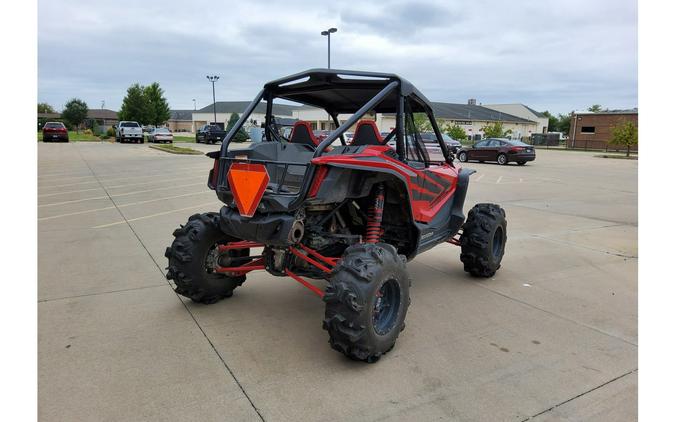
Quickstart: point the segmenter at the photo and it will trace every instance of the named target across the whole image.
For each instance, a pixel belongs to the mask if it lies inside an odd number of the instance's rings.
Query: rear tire
[[[507,236],[507,223],[505,217],[505,212],[498,204],[484,204],[475,205],[469,212],[468,217],[463,226],[463,231],[460,238],[461,250],[460,258],[464,265],[464,270],[477,277],[492,277],[500,267],[504,253]]]
[[[323,327],[330,334],[329,342],[332,348],[344,354],[351,359],[374,363],[384,354],[393,348],[398,335],[404,328],[404,321],[410,301],[409,291],[410,285],[410,278],[407,272],[405,256],[398,255],[393,245],[382,244],[361,244],[349,246],[333,273],[323,299],[326,303],[325,316]]]
[[[468,160],[468,158],[467,153],[462,151],[462,152],[459,153],[458,158],[460,162],[467,162]]]
[[[248,257],[251,250],[247,249],[234,250],[218,256],[214,249],[216,245],[231,242],[237,240],[220,231],[219,224],[220,217],[218,213],[193,214],[189,219],[187,224],[175,230],[173,234],[175,238],[171,246],[167,248],[165,254],[169,262],[168,271],[166,275],[167,279],[174,280],[176,287],[175,292],[189,298],[195,302],[206,304],[212,304],[224,298],[232,296],[234,289],[242,284],[246,279],[245,275],[237,276],[215,273],[212,268],[216,261],[233,257]],[[242,265],[246,262],[239,260],[236,265]]]

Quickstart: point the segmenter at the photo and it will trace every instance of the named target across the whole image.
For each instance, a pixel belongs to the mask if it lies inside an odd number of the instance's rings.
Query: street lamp
[[[333,33],[337,32],[337,28],[328,28],[330,29],[321,32],[322,37],[323,36],[327,36],[328,38],[328,69],[330,69],[330,60],[331,56],[330,51],[330,34]]]
[[[215,90],[215,83],[219,78],[220,77],[216,75],[210,76],[206,75],[207,79],[212,83],[213,101],[214,125],[216,122],[216,109]]]
[[[193,108],[195,112],[196,110],[196,99],[192,99],[193,103]]]

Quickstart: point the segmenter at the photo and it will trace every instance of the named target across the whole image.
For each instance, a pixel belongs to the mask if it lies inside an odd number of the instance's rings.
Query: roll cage
[[[248,120],[250,115],[263,100],[266,102],[265,135],[265,142],[282,142],[287,141],[274,129],[275,125],[273,110],[273,103],[276,98],[319,108],[326,111],[337,128],[315,147],[312,158],[320,157],[326,152],[328,147],[339,138],[342,145],[346,145],[344,133],[368,113],[390,113],[396,116],[395,130],[386,137],[385,142],[396,139],[396,153],[400,161],[408,163],[407,148],[412,146],[417,149],[425,167],[429,167],[430,161],[417,130],[414,137],[406,133],[406,112],[426,112],[433,130],[436,135],[446,163],[453,167],[452,154],[442,140],[442,134],[435,121],[430,103],[423,94],[408,81],[394,74],[347,70],[325,69],[313,69],[268,82],[248,106],[223,140],[219,156],[221,162],[215,186],[219,192],[224,179],[223,171],[228,167],[228,151],[231,140]],[[301,188],[295,199],[288,204],[290,209],[296,208],[306,195],[316,167],[309,161]],[[338,114],[352,114],[344,123],[339,124]]]

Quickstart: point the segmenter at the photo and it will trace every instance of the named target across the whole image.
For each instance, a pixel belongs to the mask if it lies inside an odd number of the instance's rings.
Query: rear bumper
[[[290,245],[289,238],[289,234],[293,227],[295,220],[294,216],[289,213],[279,213],[257,214],[250,218],[243,217],[234,209],[225,206],[220,209],[220,229],[225,233],[239,239],[253,241],[267,245],[286,246]]]
[[[510,162],[511,161],[518,162],[518,161],[523,162],[534,161],[536,157],[535,153],[514,153],[512,154],[508,154],[508,158]]]
[[[63,140],[67,141],[68,139],[68,134],[65,132],[42,132],[43,136],[43,141],[59,140]]]

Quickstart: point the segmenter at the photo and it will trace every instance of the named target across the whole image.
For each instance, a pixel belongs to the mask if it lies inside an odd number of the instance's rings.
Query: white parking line
[[[499,177],[496,182],[496,184],[499,184],[501,181],[503,177],[504,176],[499,176]]]
[[[118,197],[150,192],[161,190],[177,188],[194,186],[201,185],[205,185],[206,182],[200,182],[202,183],[197,183],[182,185],[178,185],[159,188],[130,192],[121,194],[109,195],[112,197]],[[67,201],[62,202],[38,205],[39,208],[44,207],[52,206],[61,205],[72,203],[85,202],[83,201],[102,199],[108,198],[108,196],[98,196],[100,197],[85,198],[77,200]]]
[[[168,172],[172,173],[178,170],[194,170],[203,169],[204,166],[195,167],[189,166],[191,167],[183,167],[173,168],[167,167],[166,171],[155,174],[158,175],[165,174]],[[127,175],[131,172],[128,171],[121,171],[119,172],[103,174],[96,174],[95,176],[101,178],[118,175],[122,174]],[[80,176],[68,177],[62,178],[65,180],[70,179],[74,179],[91,178],[95,175],[92,174],[87,176]],[[138,174],[140,175],[129,177],[124,178],[142,177],[146,175],[142,174]],[[39,180],[44,178],[47,176],[42,175],[38,175]],[[49,178],[50,181],[55,179]],[[112,179],[115,180],[114,176]],[[161,169],[157,169],[158,171]]]
[[[131,222],[150,218],[169,214],[181,211],[198,208],[205,207],[205,206],[220,203],[219,201],[213,201],[205,203],[196,205],[184,208],[173,210],[155,214],[125,220],[107,224],[91,227],[95,229],[110,227],[115,225],[124,224],[128,222]]]
[[[173,170],[139,176],[131,176],[119,178],[109,178],[102,180],[106,182],[111,181],[117,181],[133,179],[138,179],[155,178],[159,176],[166,175],[167,173],[173,176],[184,173],[188,173],[192,172],[196,170],[204,170],[204,167],[200,167],[198,168],[192,168],[188,170],[182,171],[177,171]],[[90,181],[84,182],[79,182],[57,185],[40,185],[39,188],[56,188],[88,184],[99,183],[99,180],[94,180]]]
[[[119,205],[117,208],[121,208],[166,200],[209,193],[209,194],[213,194],[211,190],[206,191],[191,193],[180,195],[173,196],[154,199]],[[105,207],[70,213],[46,217],[38,218],[38,221],[42,221],[71,216],[84,214],[106,210],[115,209],[115,206],[108,206],[110,207]]]
[[[477,182],[481,180],[485,175],[486,174],[480,174],[475,180],[474,178],[474,182]]]
[[[105,186],[106,189],[111,189],[125,187],[143,185],[158,183],[165,183],[168,181],[183,180],[201,178],[206,179],[206,177],[202,175],[199,176],[183,177],[182,178],[166,179],[154,181],[135,183],[118,185],[114,186]],[[38,198],[45,197],[54,196],[64,194],[78,193],[103,189],[100,187],[96,187],[98,188],[93,188],[74,191],[58,192],[47,194],[38,195]]]

